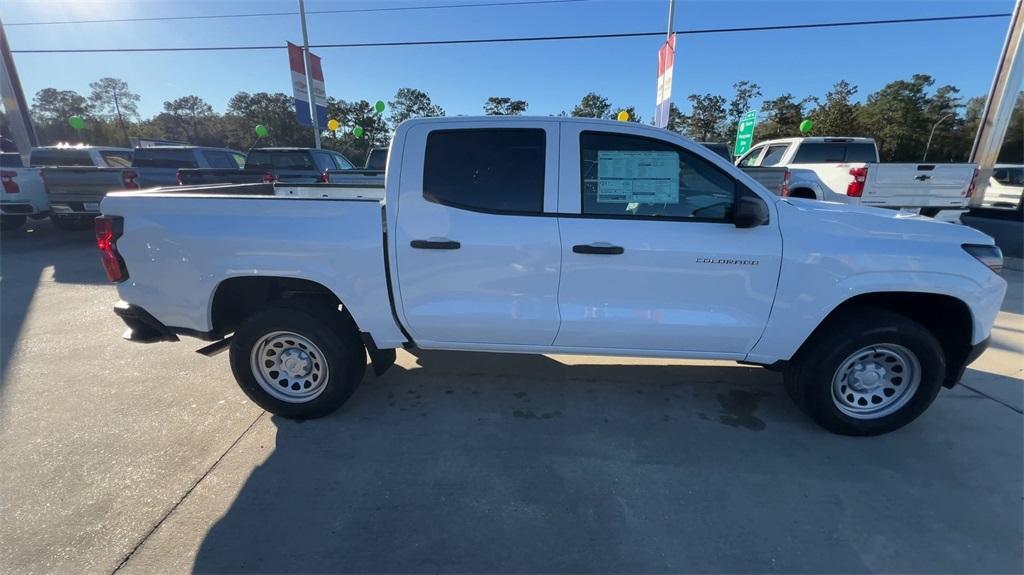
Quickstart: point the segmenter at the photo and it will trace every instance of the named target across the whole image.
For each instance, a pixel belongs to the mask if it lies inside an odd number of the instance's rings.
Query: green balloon
[[[385,104],[383,101],[379,100],[375,103],[374,107],[376,111],[376,112],[381,113],[385,110]]]
[[[809,119],[805,119],[800,123],[799,127],[799,131],[804,134],[811,132],[813,128],[813,121]]]
[[[364,132],[363,128],[359,126],[356,126],[352,131],[354,137],[358,139],[362,137]]]
[[[255,128],[256,135],[260,137],[264,137],[268,136],[269,132],[268,128],[262,124],[258,124]]]
[[[77,130],[83,129],[85,125],[84,119],[80,116],[74,115],[69,118],[68,121],[71,127]]]

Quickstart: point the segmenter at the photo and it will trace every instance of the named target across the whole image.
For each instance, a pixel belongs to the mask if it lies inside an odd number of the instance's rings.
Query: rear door
[[[781,237],[775,216],[769,224],[743,230],[733,225],[732,214],[737,197],[754,193],[696,147],[652,137],[651,131],[637,128],[633,134],[611,133],[601,124],[573,123],[562,124],[559,221],[562,244],[562,270],[559,294],[561,326],[555,342],[556,347],[656,354],[682,352],[709,357],[739,357],[747,353],[763,332],[772,305],[780,267]]]
[[[411,127],[406,133],[400,170],[397,213],[393,231],[394,261],[397,271],[396,302],[404,324],[420,348],[441,347],[452,344],[485,349],[488,344],[547,346],[555,339],[559,324],[557,297],[561,254],[557,218],[553,216],[557,199],[558,121],[518,121],[510,128],[495,128],[493,123],[469,121],[428,122]]]

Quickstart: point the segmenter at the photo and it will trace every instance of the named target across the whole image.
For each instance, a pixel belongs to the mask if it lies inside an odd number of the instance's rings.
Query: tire
[[[325,416],[337,410],[353,393],[361,381],[366,370],[366,351],[353,323],[341,321],[328,323],[322,319],[338,312],[330,308],[290,307],[281,306],[267,309],[250,317],[237,329],[230,345],[230,362],[234,377],[245,394],[258,405],[273,414],[292,419],[311,419]]]
[[[61,216],[53,215],[49,217],[56,227],[62,230],[69,231],[79,231],[92,228],[94,224],[94,217],[90,216],[80,216],[76,215],[70,216]]]
[[[928,408],[940,390],[946,369],[945,358],[940,344],[926,328],[904,316],[882,309],[861,308],[838,315],[817,331],[790,363],[784,375],[787,392],[797,405],[822,427],[837,434],[857,436],[879,435],[898,429],[910,423]]]
[[[2,215],[0,218],[0,230],[5,231],[13,230],[21,228],[26,222],[28,217],[21,215]]]

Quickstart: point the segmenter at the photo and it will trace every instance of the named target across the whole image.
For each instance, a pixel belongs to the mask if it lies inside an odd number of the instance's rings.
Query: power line
[[[299,12],[283,12],[245,13],[233,14],[178,16],[129,18],[109,19],[78,20],[22,22],[6,23],[6,27],[77,24],[116,23],[158,21],[191,20],[265,17],[290,16],[296,16]],[[591,0],[526,0],[511,2],[486,2],[463,4],[455,4],[374,8],[307,11],[306,15],[321,14],[364,13],[466,8],[493,7],[577,3]]]
[[[484,44],[606,39],[646,37],[664,35],[665,31],[647,32],[518,37],[383,42],[323,44],[310,45],[310,48],[321,49],[330,48],[396,47],[407,46]],[[1009,17],[1008,13],[991,14],[857,21],[742,27],[681,30],[676,34],[689,35],[805,29],[813,29],[951,21],[976,20]],[[73,53],[162,52],[270,50],[285,49],[280,45],[252,45],[246,46],[167,47],[161,48],[106,48],[84,49],[33,49],[11,50],[12,53],[26,54]]]

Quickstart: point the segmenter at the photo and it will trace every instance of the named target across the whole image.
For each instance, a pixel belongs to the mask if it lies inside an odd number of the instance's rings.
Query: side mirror
[[[735,208],[733,220],[736,228],[749,228],[767,224],[769,221],[769,213],[768,208],[764,201],[759,197],[751,193],[747,193],[742,195],[738,200]]]

